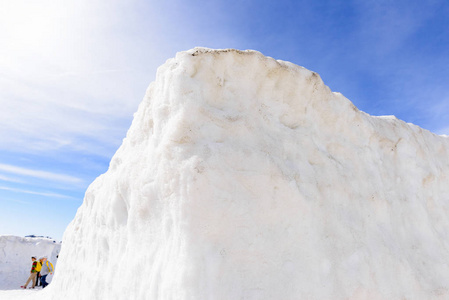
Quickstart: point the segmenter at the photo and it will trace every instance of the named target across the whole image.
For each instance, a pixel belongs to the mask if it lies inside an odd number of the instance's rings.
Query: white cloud
[[[0,180],[11,182],[19,183],[23,183],[23,181],[19,179],[15,178],[13,178],[6,176],[0,174]]]
[[[74,198],[69,196],[61,194],[48,192],[39,192],[26,190],[20,189],[11,188],[2,186],[0,186],[0,190],[12,191],[13,192],[30,194],[48,197],[65,198]]]
[[[134,113],[143,96],[149,81],[136,66],[140,66],[131,55],[124,54],[124,39],[113,32],[123,19],[118,18],[120,4],[116,1],[101,4],[83,0],[77,2],[44,0],[36,2],[17,0],[9,2],[0,2],[0,37],[2,44],[0,48],[0,141],[0,150],[31,152],[57,150],[63,147],[70,147],[75,151],[99,151],[96,155],[103,155],[115,149],[125,134]],[[157,69],[154,65],[152,73]]]
[[[0,170],[6,172],[18,175],[22,175],[27,176],[43,179],[55,181],[59,182],[72,183],[82,183],[83,181],[82,179],[68,175],[49,172],[29,169],[5,164],[0,164]]]

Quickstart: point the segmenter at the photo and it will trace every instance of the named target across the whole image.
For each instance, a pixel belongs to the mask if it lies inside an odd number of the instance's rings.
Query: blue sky
[[[51,236],[59,240],[81,204],[87,186],[98,176],[107,170],[110,159],[121,143],[149,83],[154,80],[157,67],[180,51],[196,47],[254,49],[274,58],[289,61],[317,72],[333,91],[341,92],[360,109],[372,115],[392,115],[439,134],[449,134],[449,2],[444,0],[408,1],[358,0],[241,1],[98,1],[0,0],[0,234],[26,235],[31,234]]]

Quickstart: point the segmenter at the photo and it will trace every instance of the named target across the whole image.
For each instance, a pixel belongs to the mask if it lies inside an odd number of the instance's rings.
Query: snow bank
[[[31,257],[34,256],[38,258],[45,256],[56,266],[57,259],[56,256],[58,255],[61,248],[61,243],[60,243],[48,238],[39,238],[8,236],[0,236],[0,290],[18,289],[20,286],[24,285],[29,276],[32,264]],[[50,282],[52,275],[49,275],[47,281]]]
[[[66,231],[58,271],[48,290],[50,299],[396,299],[447,299],[449,295],[449,172],[449,140],[394,118],[372,117],[360,111],[341,94],[331,92],[317,74],[287,62],[274,60],[254,51],[218,50],[197,48],[177,55],[159,68],[156,81],[151,84],[122,145],[111,161],[109,170],[92,183],[75,218]]]

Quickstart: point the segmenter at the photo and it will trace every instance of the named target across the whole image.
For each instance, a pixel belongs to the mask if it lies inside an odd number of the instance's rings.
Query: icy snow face
[[[331,92],[316,74],[296,65],[266,57],[254,51],[196,49],[182,52],[159,68],[156,81],[151,84],[123,144],[112,159],[109,170],[89,187],[83,204],[66,232],[58,272],[51,287],[53,299],[427,299],[449,296],[448,276],[449,140],[393,118],[376,118],[361,112],[340,94]]]
[[[35,238],[11,236],[3,235],[5,236],[0,236],[0,290],[15,289],[19,289],[27,280],[30,274],[32,264],[31,257],[33,256],[38,258],[46,256],[56,267],[57,257],[61,248],[61,244],[50,239],[46,238]],[[51,282],[52,275],[48,275],[48,282]]]

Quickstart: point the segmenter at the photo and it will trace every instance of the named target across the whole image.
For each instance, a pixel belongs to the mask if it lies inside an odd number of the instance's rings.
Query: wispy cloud
[[[14,174],[28,176],[43,179],[61,182],[70,183],[82,183],[83,181],[82,179],[75,177],[63,174],[55,173],[44,171],[34,170],[16,166],[4,164],[0,164],[0,170],[6,172]]]
[[[17,199],[6,198],[2,197],[1,199],[2,201],[15,202],[20,204],[31,205],[32,203],[28,201],[25,201]]]
[[[64,198],[73,199],[75,198],[65,195],[56,193],[46,192],[39,192],[27,190],[11,188],[9,187],[0,186],[0,190],[4,190],[13,192],[30,194],[48,197]]]
[[[24,181],[19,179],[6,176],[0,174],[0,180],[5,181],[17,183],[24,183],[22,182]]]

